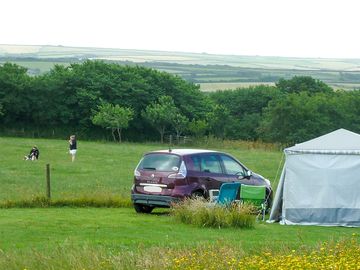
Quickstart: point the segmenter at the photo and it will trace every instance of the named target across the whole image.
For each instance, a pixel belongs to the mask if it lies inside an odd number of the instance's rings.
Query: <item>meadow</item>
[[[0,208],[0,269],[164,269],[194,269],[194,264],[200,264],[199,269],[238,269],[244,258],[260,261],[256,256],[263,256],[266,252],[270,257],[294,255],[304,256],[313,250],[321,248],[324,243],[348,243],[355,241],[352,247],[358,248],[360,229],[354,228],[306,226],[286,226],[257,222],[254,229],[216,228],[204,228],[177,222],[169,213],[169,209],[157,209],[151,214],[138,214],[130,207],[66,207],[24,208],[20,207]],[[30,200],[35,196],[45,196],[45,167],[48,162],[51,166],[52,200],[84,198],[116,199],[120,197],[129,200],[134,168],[143,154],[148,151],[167,148],[167,146],[154,143],[124,143],[96,142],[79,140],[78,145],[79,149],[76,161],[72,163],[67,152],[67,140],[20,138],[9,138],[1,137],[0,142],[3,155],[0,156],[0,202]],[[268,178],[276,185],[275,178],[282,160],[282,152],[269,145],[239,142],[208,142],[200,147],[225,151],[235,156],[250,168]],[[40,159],[36,161],[24,161],[23,157],[35,143],[40,148]],[[250,269],[269,269],[256,266]]]
[[[46,164],[50,164],[51,176],[51,195],[53,199],[98,198],[111,198],[115,199],[119,197],[130,199],[130,189],[132,185],[134,170],[143,154],[152,150],[167,149],[169,145],[162,145],[154,143],[123,143],[79,141],[79,148],[76,161],[72,163],[69,156],[67,139],[60,140],[21,138],[7,138],[1,137],[0,142],[2,146],[0,180],[2,187],[0,191],[0,202],[8,200],[26,200],[45,195]],[[228,142],[226,151],[233,155],[241,161],[252,170],[270,179],[274,178],[282,155],[280,151],[264,150],[255,149],[256,145],[246,144],[233,145]],[[34,144],[40,149],[40,157],[37,162],[23,161],[24,155],[28,154]],[[213,150],[222,150],[222,145],[216,141],[205,143],[201,146],[206,147],[210,144],[217,145]]]

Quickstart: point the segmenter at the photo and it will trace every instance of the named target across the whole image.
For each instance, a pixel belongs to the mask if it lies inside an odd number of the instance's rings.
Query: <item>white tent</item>
[[[293,146],[284,150],[285,154],[285,162],[276,193],[270,215],[269,222],[279,221],[283,224],[290,224],[336,226],[360,226],[360,135],[344,129],[340,129],[317,138]]]

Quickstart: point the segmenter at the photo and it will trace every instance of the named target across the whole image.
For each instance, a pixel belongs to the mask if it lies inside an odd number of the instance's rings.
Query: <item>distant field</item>
[[[242,87],[260,84],[273,84],[282,78],[289,79],[295,76],[311,76],[324,82],[337,89],[351,90],[360,88],[360,59],[340,59],[306,58],[276,57],[229,55],[215,55],[203,53],[170,52],[162,51],[130,50],[102,48],[89,48],[54,46],[32,46],[0,45],[0,64],[9,61],[27,67],[30,75],[37,75],[48,71],[56,64],[70,65],[68,63],[78,63],[87,59],[102,60],[123,65],[140,65],[177,75],[188,81],[201,85],[201,89],[205,91]]]
[[[66,66],[70,64],[70,63],[59,62],[53,61],[44,61],[38,60],[40,61],[16,61],[15,63],[28,69],[30,74],[35,74],[33,75],[41,74],[47,72],[55,66],[53,65],[64,65]],[[2,64],[5,62],[0,60],[0,64]]]
[[[63,58],[76,57],[84,59],[90,58],[95,59],[119,60],[124,61],[131,59],[140,59],[145,62],[149,62],[156,61],[182,64],[205,65],[226,65],[238,67],[253,68],[278,69],[298,69],[326,70],[360,71],[360,59],[339,59],[317,58],[303,58],[287,57],[265,56],[226,55],[219,55],[203,53],[177,52],[161,51],[139,50],[108,48],[74,47],[56,46],[9,45],[0,45],[0,57],[11,57],[16,56],[27,57],[50,58]]]
[[[229,90],[229,89],[233,90],[239,88],[246,88],[254,86],[263,85],[275,86],[275,82],[252,82],[244,83],[238,82],[240,83],[223,82],[225,83],[200,83],[200,90],[206,92],[211,92],[219,90]],[[353,90],[360,89],[360,83],[358,84],[339,84],[335,83],[333,84],[329,84],[331,87],[337,90],[341,89],[346,90]]]
[[[245,88],[253,86],[262,85],[268,85],[273,86],[276,84],[272,82],[266,83],[267,82],[262,83],[258,82],[260,83],[252,82],[254,83],[200,83],[200,90],[201,90],[205,92],[210,92],[220,90],[224,90],[241,88]]]
[[[330,84],[330,86],[337,90],[340,89],[349,90],[353,90],[357,89],[356,90],[360,89],[360,84],[358,83],[354,84],[350,83],[332,83],[334,84]]]

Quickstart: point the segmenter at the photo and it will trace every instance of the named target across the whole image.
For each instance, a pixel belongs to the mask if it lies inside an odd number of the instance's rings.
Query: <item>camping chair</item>
[[[209,199],[210,203],[215,203],[217,201],[219,194],[219,189],[210,189],[209,192]]]
[[[259,214],[263,215],[262,216],[262,221],[264,221],[267,204],[266,191],[266,186],[261,186],[245,185],[241,185],[240,192],[240,201],[243,203],[250,203],[256,206],[259,210]]]
[[[223,183],[220,188],[219,194],[216,203],[218,204],[225,205],[225,206],[230,204],[235,201],[240,185],[240,183],[237,183],[233,182],[231,183]]]

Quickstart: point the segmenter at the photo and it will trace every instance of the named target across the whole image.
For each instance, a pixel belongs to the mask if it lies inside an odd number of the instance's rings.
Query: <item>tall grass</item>
[[[259,246],[257,254],[246,254],[240,246],[232,246],[220,241],[206,245],[199,245],[193,248],[166,248],[162,247],[144,248],[140,246],[135,252],[124,249],[116,249],[96,248],[86,245],[79,247],[67,242],[53,249],[10,252],[0,251],[0,269],[15,270],[23,269],[30,270],[60,269],[67,270],[121,270],[146,269],[151,270],[160,269],[179,270],[208,269],[220,270],[235,269],[259,269],[263,270],[284,269],[360,269],[360,246],[356,238],[346,239],[335,242],[327,242],[319,243],[317,247],[306,248],[295,250],[269,251],[266,246]]]
[[[58,246],[54,249],[42,251],[37,250],[14,252],[5,252],[0,249],[0,269],[13,270],[59,270],[116,270],[153,269],[165,269],[167,260],[162,259],[156,260],[157,254],[166,252],[166,249],[153,248],[151,249],[144,249],[139,248],[135,253],[127,250],[113,250],[100,247],[96,248],[86,245],[81,247],[66,243]]]
[[[171,212],[175,219],[183,223],[190,224],[200,227],[223,228],[231,227],[238,228],[253,228],[255,224],[255,218],[252,214],[253,210],[253,206],[240,204],[238,205],[233,205],[225,206],[214,204],[209,204],[208,202],[201,199],[188,199],[174,205]]]
[[[191,138],[186,145],[190,146],[206,148],[214,148],[231,149],[252,150],[275,151],[279,151],[283,149],[286,145],[278,143],[269,143],[261,141],[232,140],[227,139],[223,140],[212,136],[204,136],[206,137],[195,138]]]
[[[29,199],[11,200],[7,200],[0,202],[0,208],[11,208],[15,207],[20,208],[33,208],[56,207],[132,207],[132,203],[130,198],[118,197],[90,197],[68,198],[51,200],[46,197],[42,196],[35,196]]]

